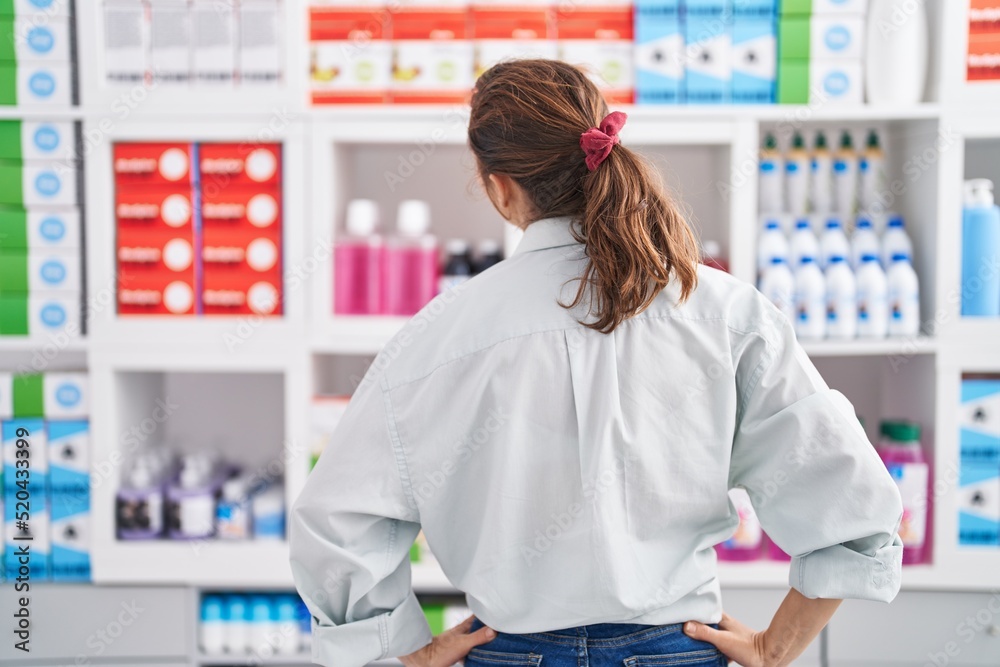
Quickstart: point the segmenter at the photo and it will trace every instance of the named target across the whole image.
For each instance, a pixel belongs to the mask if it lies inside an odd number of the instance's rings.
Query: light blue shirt
[[[791,324],[753,286],[710,268],[699,268],[699,286],[681,306],[671,284],[649,308],[605,335],[579,325],[586,312],[566,310],[585,264],[584,246],[573,240],[567,218],[533,222],[513,256],[462,286],[437,297],[384,348],[369,370],[291,513],[291,559],[297,587],[314,616],[313,660],[325,665],[347,667],[412,652],[431,640],[428,626],[410,586],[409,549],[421,527],[444,572],[483,623],[505,633],[537,632],[603,622],[654,624],[720,620],[722,608],[714,545],[730,537],[739,521],[726,492],[735,486],[748,489],[766,533],[792,557],[789,584],[808,597],[892,600],[900,586],[902,547],[897,532],[902,513],[898,490],[860,427],[850,402],[827,386],[795,339]]]

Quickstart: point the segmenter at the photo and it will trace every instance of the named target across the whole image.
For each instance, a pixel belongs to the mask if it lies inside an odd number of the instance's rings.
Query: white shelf
[[[316,353],[327,353],[369,355],[377,354],[388,341],[400,331],[410,318],[404,317],[380,316],[335,316],[327,319],[328,324],[321,336],[313,336],[310,347]]]
[[[82,118],[86,115],[80,107],[56,107],[50,108],[42,106],[30,107],[8,106],[0,105],[0,120],[18,120],[22,119],[31,120],[73,120]]]
[[[867,356],[878,356],[932,354],[937,350],[937,342],[934,338],[926,337],[920,337],[913,339],[908,338],[869,340],[862,339],[850,340],[813,340],[801,341],[801,345],[810,357]]]
[[[230,655],[215,655],[197,654],[196,663],[200,665],[212,666],[217,665],[253,665],[281,667],[295,665],[314,665],[310,653],[298,653],[290,655],[274,655],[265,657],[256,654]]]
[[[47,337],[34,337],[22,336],[0,335],[0,353],[9,352],[48,352],[52,350],[59,352],[82,352],[87,350],[89,346],[87,338],[77,338],[68,340],[64,345]]]

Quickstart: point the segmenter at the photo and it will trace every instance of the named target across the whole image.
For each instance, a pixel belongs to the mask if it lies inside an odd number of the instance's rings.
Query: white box
[[[42,22],[34,17],[21,16],[14,20],[14,36],[15,51],[18,62],[49,62],[68,63],[74,60],[70,45],[70,17],[52,17]]]
[[[47,373],[43,375],[44,411],[46,419],[86,419],[89,414],[89,376],[85,373]]]
[[[240,3],[239,20],[239,42],[240,46],[238,67],[240,80],[242,84],[278,84],[282,75],[281,32],[281,11],[279,3],[275,0],[253,0]]]
[[[228,3],[220,3],[216,0],[195,0],[192,6],[192,69],[195,82],[200,84],[215,85],[233,85],[237,67],[236,24],[234,7]]]
[[[28,331],[31,336],[47,335],[56,336],[65,335],[75,340],[81,336],[81,299],[80,294],[65,293],[50,293],[40,292],[30,294],[28,298]]]
[[[29,293],[42,292],[79,293],[81,289],[81,264],[78,251],[70,249],[68,250],[36,250],[29,251],[28,260],[28,283]]]
[[[44,250],[53,249],[74,250],[79,251],[81,238],[79,209],[74,207],[50,209],[34,207],[27,210],[27,236],[29,250]]]
[[[67,168],[64,164],[41,161],[27,161],[22,163],[22,201],[25,206],[64,206],[73,207],[78,203],[77,188],[77,173],[75,169]]]
[[[813,15],[810,21],[810,60],[837,59],[862,59],[865,51],[865,20],[862,16],[839,15]]]
[[[105,79],[111,84],[133,84],[143,82],[148,68],[148,25],[142,4],[131,0],[106,0],[104,6],[104,41]]]
[[[187,85],[191,79],[191,17],[185,0],[150,0],[150,15],[149,31],[150,57],[153,80],[167,85]]]
[[[13,400],[12,396],[13,386],[13,379],[12,374],[0,372],[0,420],[10,419],[13,415]]]
[[[868,0],[812,0],[812,15],[825,14],[850,14],[862,16],[867,15],[868,7]]]
[[[37,121],[21,120],[21,160],[45,160],[72,161],[78,158],[74,123],[66,121]]]
[[[313,90],[320,91],[356,91],[364,93],[370,92],[374,93],[388,91],[392,81],[392,43],[388,40],[369,40],[361,47],[346,40],[313,42],[311,48],[316,70],[310,82]]]
[[[32,17],[40,21],[51,18],[58,17],[68,17],[71,12],[71,0],[14,0],[13,5],[14,11],[14,15],[20,17]]]
[[[393,88],[398,91],[463,91],[473,88],[474,53],[473,42],[469,40],[431,39],[421,40],[400,40],[393,43],[395,51],[395,65]]]
[[[583,67],[590,78],[603,90],[615,91],[624,93],[634,90],[633,66],[633,49],[631,40],[572,39],[559,41],[560,60]]]
[[[844,60],[819,60],[810,62],[810,102],[816,104],[849,105],[863,103],[863,69],[860,61]]]
[[[17,67],[17,100],[19,105],[30,106],[70,106],[72,102],[72,95],[70,66],[66,64],[32,63],[19,63]]]

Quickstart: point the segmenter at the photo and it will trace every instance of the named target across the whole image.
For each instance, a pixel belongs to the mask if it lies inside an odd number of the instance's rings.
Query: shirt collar
[[[575,245],[579,243],[574,237],[571,230],[571,225],[575,222],[573,217],[555,217],[541,219],[533,222],[528,225],[521,240],[515,249],[514,254],[564,246]]]

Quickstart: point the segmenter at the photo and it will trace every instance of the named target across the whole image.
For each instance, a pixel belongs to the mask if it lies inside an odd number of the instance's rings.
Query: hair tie
[[[608,114],[601,122],[599,126],[588,129],[580,136],[580,145],[586,156],[585,160],[588,170],[592,172],[607,158],[611,151],[613,146],[621,142],[618,133],[625,123],[627,116],[624,112],[615,111]]]

